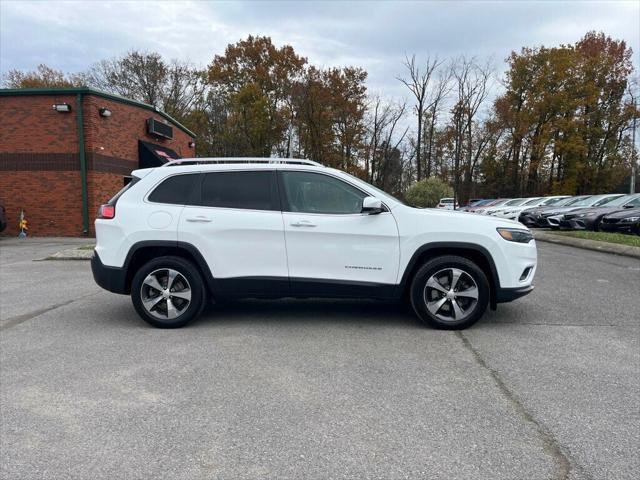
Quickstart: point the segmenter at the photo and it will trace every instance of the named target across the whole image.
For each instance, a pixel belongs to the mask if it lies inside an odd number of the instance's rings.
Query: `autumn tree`
[[[506,92],[495,101],[496,116],[508,133],[503,150],[504,171],[511,179],[510,194],[543,194],[548,192],[573,194],[603,192],[613,189],[629,171],[628,159],[621,154],[634,109],[625,93],[629,76],[632,72],[631,51],[623,41],[614,40],[601,33],[589,32],[577,44],[548,48],[526,48],[508,57],[509,69],[506,76]]]
[[[216,55],[208,70],[208,81],[215,93],[221,97],[229,106],[228,131],[240,144],[245,155],[270,156],[285,140],[285,135],[292,116],[289,98],[294,84],[301,79],[306,59],[297,55],[291,46],[276,47],[269,37],[249,37],[226,47],[224,55]]]
[[[35,71],[22,71],[15,69],[9,70],[4,76],[2,83],[5,88],[21,89],[24,88],[51,88],[74,87],[81,86],[82,82],[81,78],[75,75],[68,75],[63,72],[50,67],[44,64],[39,64]]]

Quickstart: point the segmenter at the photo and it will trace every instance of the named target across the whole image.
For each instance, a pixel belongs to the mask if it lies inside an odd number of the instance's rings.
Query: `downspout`
[[[87,168],[85,150],[84,125],[83,122],[83,93],[78,93],[76,97],[77,118],[77,131],[79,150],[80,169],[82,193],[82,208],[83,230],[83,235],[88,235],[89,231],[88,193]]]

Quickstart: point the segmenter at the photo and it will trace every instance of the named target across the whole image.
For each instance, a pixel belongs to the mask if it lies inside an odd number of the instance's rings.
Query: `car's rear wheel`
[[[412,307],[423,322],[435,328],[448,329],[464,329],[478,321],[484,313],[488,305],[490,295],[489,284],[486,276],[480,267],[467,258],[450,255],[435,258],[427,262],[418,270],[413,279],[410,289],[410,296]]]
[[[158,328],[175,328],[182,327],[195,318],[201,313],[205,302],[205,296],[202,278],[196,267],[189,261],[181,257],[165,256],[153,260],[143,265],[133,277],[131,287],[131,296],[133,304],[138,314],[148,323]]]

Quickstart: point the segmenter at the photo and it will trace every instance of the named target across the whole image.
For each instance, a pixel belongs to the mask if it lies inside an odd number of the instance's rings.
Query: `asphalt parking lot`
[[[242,301],[213,308],[188,328],[170,331],[153,329],[137,317],[128,298],[100,290],[93,282],[87,261],[33,261],[83,241],[55,239],[20,242],[4,239],[0,241],[0,474],[2,479],[199,479],[284,478],[575,479],[636,479],[640,471],[640,260],[539,242],[539,267],[535,293],[489,314],[474,327],[461,333],[431,330],[422,326],[411,312],[399,305],[350,301]]]

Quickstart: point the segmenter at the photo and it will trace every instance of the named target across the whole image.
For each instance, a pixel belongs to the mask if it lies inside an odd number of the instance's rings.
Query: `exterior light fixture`
[[[67,113],[71,112],[71,105],[64,103],[60,104],[53,104],[52,106],[53,110],[54,110],[61,113]]]
[[[103,108],[99,108],[99,115],[102,117],[109,117],[113,114],[112,113],[109,109],[102,107]]]
[[[188,147],[193,149],[194,147],[195,149],[195,142],[191,141],[188,143]]]

